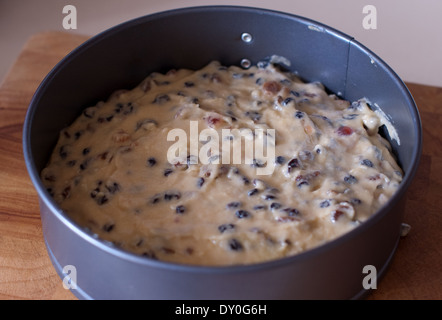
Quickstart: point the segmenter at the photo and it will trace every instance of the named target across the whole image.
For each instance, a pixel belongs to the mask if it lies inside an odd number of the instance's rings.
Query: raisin
[[[147,161],[147,164],[149,167],[153,167],[157,162],[157,161],[154,157],[150,157]]]
[[[83,131],[80,130],[80,131],[75,132],[74,135],[75,140],[77,140],[82,136],[83,132]]]
[[[173,174],[173,170],[169,168],[167,169],[165,169],[163,174],[164,174],[165,177],[169,176],[172,172]]]
[[[169,191],[164,194],[164,200],[169,201],[174,199],[179,200],[181,197],[181,193],[177,191]]]
[[[251,216],[249,212],[245,210],[237,210],[235,214],[239,219],[248,218]]]
[[[362,160],[360,164],[368,167],[372,168],[374,165],[371,160],[367,159],[363,159],[365,160]]]
[[[151,250],[150,251],[144,252],[143,251],[142,256],[156,260],[158,259],[155,253]]]
[[[344,114],[343,119],[348,120],[352,120],[359,116],[358,114],[347,114],[349,115],[345,115]]]
[[[82,154],[85,155],[89,154],[90,150],[90,148],[85,148],[82,150]]]
[[[198,188],[201,188],[203,185],[205,181],[205,179],[201,177],[197,179],[197,183],[196,184]]]
[[[296,111],[295,116],[295,118],[300,119],[304,118],[304,112],[300,111]]]
[[[314,174],[317,172],[308,175],[306,176],[302,175],[298,175],[295,180],[297,183],[297,187],[300,188],[304,185],[309,185],[309,184],[308,180],[313,177],[318,176]]]
[[[349,184],[353,184],[357,182],[357,178],[352,175],[348,175],[344,177],[344,182],[348,183]]]
[[[262,116],[259,112],[255,111],[247,111],[245,112],[245,116],[247,116],[249,118],[254,121],[258,121],[260,120]]]
[[[162,104],[167,102],[171,100],[170,99],[169,95],[165,94],[160,94],[162,95],[158,95],[154,100],[153,103],[155,103]]]
[[[232,230],[236,227],[235,226],[234,224],[223,224],[219,226],[218,225],[218,229],[220,233],[224,233],[225,231]]]
[[[54,192],[52,188],[47,188],[46,190],[49,194],[49,195],[53,197],[54,196]]]
[[[90,161],[90,159],[87,159],[85,160],[81,163],[79,167],[81,170],[85,170],[87,167]]]
[[[125,105],[124,105],[122,110],[124,115],[127,115],[133,112],[134,107],[132,103],[133,102],[129,102]],[[110,121],[109,119],[108,121]]]
[[[66,152],[66,148],[65,146],[61,146],[59,150],[59,155],[61,159],[66,159],[68,155],[67,150]]]
[[[264,164],[260,161],[256,159],[253,159],[252,166],[253,167],[260,168],[265,167],[265,164]]]
[[[195,86],[194,82],[188,81],[187,80],[184,84],[184,86],[188,88],[193,87]]]
[[[271,94],[275,94],[281,90],[281,86],[278,82],[274,81],[268,81],[263,84],[263,88],[267,93]]]
[[[274,203],[271,203],[270,207],[272,210],[276,210],[282,207],[282,206],[281,204],[277,202],[272,202]]]
[[[115,182],[111,184],[105,186],[108,191],[112,194],[113,194],[120,190],[120,185],[117,183]]]
[[[230,135],[228,136],[226,136],[225,140],[233,141],[234,140],[234,136]],[[233,120],[235,118],[232,118],[232,122]]]
[[[257,188],[255,188],[248,191],[248,196],[252,196],[256,195],[259,191]]]
[[[292,90],[291,89],[290,94],[291,94],[295,96],[295,97],[299,97],[300,95],[300,93],[296,91]]]
[[[361,105],[361,101],[355,101],[353,102],[352,102],[350,106],[346,109],[351,110],[356,110],[360,109]]]
[[[186,158],[186,162],[188,166],[196,164],[198,164],[198,157],[194,155],[188,155]]]
[[[98,187],[94,189],[90,194],[91,198],[96,198],[97,194],[101,191],[100,190]]]
[[[300,188],[305,185],[307,186],[309,185],[308,181],[305,180],[301,180],[297,185],[298,188]]]
[[[184,214],[186,210],[186,207],[184,205],[180,205],[178,206],[177,206],[175,211],[176,211],[177,214]]]
[[[119,103],[117,103],[116,106],[115,110],[114,108],[115,113],[120,113],[123,107],[123,104]]]
[[[109,199],[105,196],[107,195],[103,195],[101,196],[97,198],[96,197],[96,201],[98,205],[102,205],[108,202]]]
[[[234,239],[230,239],[228,245],[229,243],[229,248],[234,251],[239,251],[243,250],[243,245],[237,239],[233,238]]]
[[[253,210],[265,210],[267,207],[264,205],[255,205],[253,208]]]
[[[107,223],[105,224],[104,224],[102,228],[103,230],[103,231],[107,232],[111,232],[114,229],[115,225],[116,224],[111,223]]]
[[[156,195],[149,201],[153,204],[155,204],[160,202],[162,197],[160,197],[162,196],[158,194]]]
[[[277,158],[276,156],[275,163],[280,165],[284,164],[286,160],[285,157],[282,156],[278,156]]]
[[[296,168],[299,167],[300,163],[299,165],[299,160],[297,158],[293,158],[295,159],[290,160],[288,164],[288,172],[291,172],[292,168]]]
[[[71,186],[67,186],[63,191],[62,194],[63,199],[65,199],[69,197],[70,196]]]
[[[289,97],[285,99],[284,99],[281,104],[282,106],[286,106],[290,104],[290,103],[294,101],[294,99],[290,97]]]
[[[285,208],[281,210],[286,213],[287,213],[287,215],[291,217],[295,216],[299,216],[300,214],[299,210],[295,208]]]
[[[273,200],[276,199],[276,196],[269,194],[267,194],[263,196],[263,199],[267,201]]]
[[[241,206],[241,202],[235,201],[233,202],[228,203],[226,207],[229,209],[239,208]]]
[[[325,208],[330,206],[330,202],[329,200],[325,200],[320,203],[320,208]]]

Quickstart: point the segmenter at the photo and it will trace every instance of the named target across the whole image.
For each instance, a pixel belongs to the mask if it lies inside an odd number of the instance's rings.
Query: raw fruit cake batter
[[[350,103],[326,92],[320,83],[304,83],[292,74],[281,71],[273,65],[262,63],[247,69],[212,62],[200,70],[171,70],[167,74],[153,73],[134,89],[117,91],[107,100],[86,109],[74,123],[63,130],[48,164],[41,174],[44,184],[59,206],[77,223],[98,237],[125,250],[154,259],[187,264],[208,265],[250,264],[293,255],[327,242],[353,229],[377,211],[396,191],[402,178],[402,171],[391,154],[389,143],[377,133],[383,122],[364,99]],[[245,148],[246,140],[270,141],[275,156],[244,158],[240,163],[222,160],[236,141]],[[178,142],[167,135],[175,129],[185,133],[189,142],[205,152],[180,154],[171,159],[168,150]],[[198,126],[198,132],[213,132],[212,139],[199,137],[196,141],[190,142],[192,122]],[[230,149],[214,147],[215,136],[233,143]],[[271,174],[257,174],[257,170],[269,166],[273,169]],[[201,154],[207,155],[209,162],[198,159]]]

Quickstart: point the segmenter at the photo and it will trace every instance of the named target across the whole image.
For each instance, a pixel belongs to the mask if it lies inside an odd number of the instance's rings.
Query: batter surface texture
[[[186,264],[207,265],[251,264],[297,254],[327,242],[357,227],[384,205],[397,189],[402,179],[402,172],[391,153],[389,143],[377,133],[382,122],[364,98],[351,103],[327,92],[320,83],[304,83],[292,74],[280,71],[274,65],[262,63],[247,69],[212,62],[200,70],[172,70],[165,74],[153,73],[134,89],[116,91],[110,98],[84,110],[75,122],[63,130],[48,164],[40,174],[44,184],[59,206],[77,223],[96,236],[128,251],[154,259]],[[243,149],[241,163],[232,161],[235,143],[245,148],[247,141],[270,143],[275,153],[249,157]],[[186,133],[188,151],[184,154],[170,151],[180,140],[173,132]],[[272,168],[271,174],[257,174],[257,169]],[[191,145],[197,146],[198,154],[192,151]],[[202,161],[201,154],[209,160]]]

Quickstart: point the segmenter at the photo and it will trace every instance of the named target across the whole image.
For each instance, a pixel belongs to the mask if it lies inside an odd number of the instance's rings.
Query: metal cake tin
[[[383,60],[352,37],[323,24],[298,16],[266,9],[232,6],[206,6],[177,9],[149,15],[120,24],[95,36],[74,50],[55,66],[38,87],[31,101],[25,121],[23,134],[24,154],[29,175],[38,193],[44,237],[48,252],[55,268],[62,279],[74,274],[66,271],[74,267],[76,282],[69,287],[77,297],[83,299],[353,299],[364,297],[369,290],[363,287],[364,267],[368,265],[376,267],[378,279],[385,273],[398,245],[404,210],[404,197],[417,169],[422,147],[422,129],[417,107],[407,88],[399,77]],[[258,264],[222,267],[189,266],[158,261],[125,252],[91,235],[73,222],[56,204],[46,190],[39,176],[47,162],[61,130],[68,125],[87,107],[107,98],[114,90],[134,87],[153,71],[166,71],[172,68],[201,68],[214,59],[225,65],[239,65],[244,58],[253,64],[274,55],[282,56],[289,61],[285,66],[306,81],[320,81],[331,91],[351,101],[364,97],[377,104],[390,119],[397,131],[400,143],[385,133],[405,173],[404,179],[398,191],[388,203],[372,217],[352,231],[328,243],[295,256]]]

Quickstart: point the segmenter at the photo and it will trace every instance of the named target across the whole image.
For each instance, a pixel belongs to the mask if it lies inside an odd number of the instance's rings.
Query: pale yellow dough
[[[272,65],[242,69],[238,67],[223,67],[216,61],[197,71],[173,70],[166,74],[152,73],[135,89],[118,91],[107,100],[85,110],[73,124],[62,131],[48,165],[40,174],[48,191],[63,210],[78,224],[93,234],[125,250],[154,259],[184,264],[211,265],[251,264],[297,254],[332,240],[358,226],[384,205],[397,189],[402,179],[402,172],[391,153],[389,143],[377,133],[382,122],[364,99],[350,103],[326,92],[320,83],[304,83],[291,74],[282,72]],[[194,163],[194,158],[175,159],[171,164],[167,159],[167,151],[176,142],[166,140],[171,129],[181,128],[190,136],[190,121],[198,121],[198,130],[209,129],[222,136],[222,129],[275,129],[275,165],[273,174],[257,176],[257,164]],[[202,148],[205,141],[199,141],[198,146]]]

